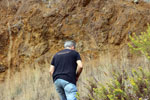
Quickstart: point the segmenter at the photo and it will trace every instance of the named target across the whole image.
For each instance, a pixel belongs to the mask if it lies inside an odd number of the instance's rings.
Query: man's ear
[[[75,47],[73,46],[70,48],[73,50],[75,50]]]

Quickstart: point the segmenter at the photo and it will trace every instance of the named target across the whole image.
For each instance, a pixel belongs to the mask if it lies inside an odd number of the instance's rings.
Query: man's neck
[[[71,48],[64,48],[67,49],[71,50]]]
[[[75,50],[73,48],[68,47],[64,49]]]

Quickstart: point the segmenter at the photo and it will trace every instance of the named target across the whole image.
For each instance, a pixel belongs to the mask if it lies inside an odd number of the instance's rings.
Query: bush
[[[122,73],[114,73],[114,77],[113,78],[110,82],[105,85],[99,84],[95,87],[98,87],[96,88],[91,89],[94,91],[90,91],[87,97],[88,97],[87,100],[149,100],[150,98],[150,80],[150,71],[142,69],[140,66],[137,71],[134,68],[130,74],[126,74],[128,73],[126,71],[122,71]],[[94,81],[92,81],[93,83],[90,81],[89,85],[89,87],[93,87],[91,86],[90,85],[93,84],[97,83]]]
[[[136,51],[141,53],[145,55],[149,60],[150,58],[150,26],[148,23],[148,28],[146,32],[141,32],[141,35],[137,36],[134,32],[133,36],[130,35],[129,37],[132,43],[130,43],[128,44],[132,51]]]

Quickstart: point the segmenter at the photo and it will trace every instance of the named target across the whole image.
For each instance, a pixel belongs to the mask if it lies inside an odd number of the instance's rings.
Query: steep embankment
[[[31,64],[36,61],[42,64],[46,62],[51,58],[54,53],[63,48],[63,42],[68,39],[74,40],[78,43],[77,45],[77,49],[81,54],[84,60],[91,59],[89,60],[99,58],[100,55],[110,52],[110,56],[118,57],[123,53],[128,53],[127,44],[129,41],[128,35],[134,32],[140,35],[140,32],[145,30],[147,25],[150,21],[150,5],[141,1],[138,5],[128,1],[116,0],[57,0],[49,2],[44,2],[36,0],[19,0],[17,1],[9,0],[9,4],[6,0],[0,0],[0,63],[4,70],[7,67],[17,70],[21,69],[21,65]],[[126,50],[125,52],[122,50]]]

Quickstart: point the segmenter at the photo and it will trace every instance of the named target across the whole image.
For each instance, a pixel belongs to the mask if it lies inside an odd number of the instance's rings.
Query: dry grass
[[[5,82],[0,85],[0,92],[1,90],[0,96],[1,100],[57,100],[57,98],[54,87],[52,83],[52,79],[49,76],[48,69],[41,70],[39,65],[36,63],[29,67],[27,67],[23,70],[20,72],[15,73],[15,74],[11,79],[7,79]],[[35,69],[30,68],[30,67],[36,67]]]

